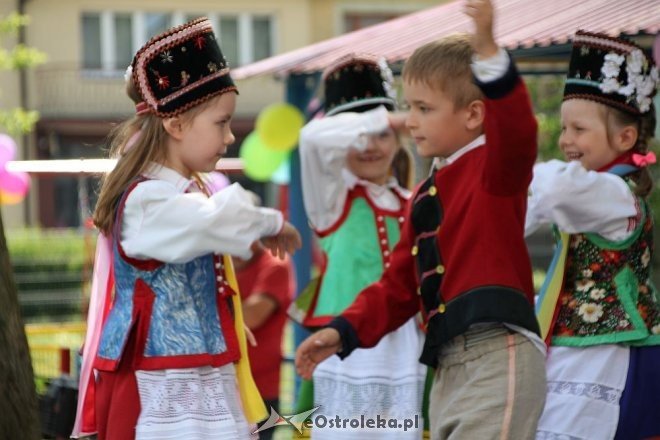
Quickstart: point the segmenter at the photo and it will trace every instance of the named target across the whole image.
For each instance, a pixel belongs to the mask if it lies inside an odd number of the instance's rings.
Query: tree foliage
[[[46,62],[46,55],[37,49],[31,48],[19,43],[8,49],[4,47],[0,47],[0,70],[17,70],[26,69]],[[5,131],[12,135],[17,135],[30,132],[33,128],[38,119],[38,113],[35,111],[30,111],[20,108],[8,109],[4,108],[0,110],[0,127]],[[6,37],[17,35],[21,27],[26,26],[29,22],[29,18],[14,12],[4,17],[0,17],[0,42],[4,43]]]

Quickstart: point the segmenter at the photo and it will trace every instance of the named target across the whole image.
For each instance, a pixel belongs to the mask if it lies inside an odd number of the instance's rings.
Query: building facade
[[[200,16],[209,16],[230,66],[240,66],[436,4],[430,1],[358,0],[221,0],[191,0],[184,3],[172,0],[144,0],[138,3],[128,0],[0,0],[0,14],[4,15],[13,10],[23,10],[32,20],[25,32],[24,42],[46,53],[48,62],[29,72],[21,82],[17,73],[3,74],[3,99],[0,106],[21,104],[19,89],[25,87],[24,105],[40,112],[41,117],[33,134],[20,141],[24,159],[61,159],[102,157],[105,153],[105,139],[113,125],[129,116],[134,109],[123,91],[125,70],[137,49],[151,37],[170,27]],[[98,179],[48,175],[35,178],[27,201],[18,207],[2,207],[8,227],[27,225],[50,227],[78,227],[94,204]],[[235,157],[242,140],[253,129],[255,116],[265,105],[284,100],[284,81],[271,77],[256,77],[237,82],[240,92],[234,126],[237,141],[228,154]]]

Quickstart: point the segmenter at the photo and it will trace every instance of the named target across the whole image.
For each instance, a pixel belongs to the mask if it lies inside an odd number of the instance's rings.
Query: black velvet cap
[[[635,43],[623,38],[614,38],[604,34],[592,33],[580,30],[574,36],[568,75],[564,90],[564,100],[575,99],[587,99],[605,104],[635,115],[643,114],[649,111],[658,81],[658,71],[650,57]]]
[[[173,116],[182,113],[192,107],[220,94],[231,91],[238,92],[229,72],[229,68],[213,33],[210,21],[203,17],[171,29],[149,40],[136,54],[132,63],[132,77],[137,89],[147,106],[157,115],[161,117]]]
[[[346,111],[363,112],[383,105],[390,111],[396,107],[396,99],[392,87],[392,74],[384,59],[379,61],[375,56],[350,54],[338,60],[338,63],[330,67],[323,72],[324,94],[324,111],[327,116]]]

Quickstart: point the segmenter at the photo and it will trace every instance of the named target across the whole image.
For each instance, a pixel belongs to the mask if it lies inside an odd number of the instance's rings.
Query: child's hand
[[[247,341],[252,347],[256,347],[258,344],[256,338],[252,332],[248,327],[248,326],[244,324],[244,329]]]
[[[341,339],[337,330],[330,328],[325,328],[308,337],[297,349],[295,359],[295,365],[297,373],[304,379],[309,380],[312,378],[312,374],[318,363],[337,353],[341,348]]]
[[[275,236],[261,238],[265,247],[269,249],[272,255],[284,259],[286,253],[292,254],[303,245],[302,243],[300,235],[296,229],[290,223],[285,221],[281,232]]]
[[[482,59],[490,58],[498,53],[498,47],[495,42],[493,34],[493,29],[494,13],[493,6],[490,0],[466,0],[464,12],[473,19],[475,26],[475,32],[473,36],[473,47],[478,57]]]
[[[407,131],[405,124],[406,119],[408,116],[408,114],[403,112],[396,112],[394,113],[389,113],[388,116],[390,127],[397,132]]]

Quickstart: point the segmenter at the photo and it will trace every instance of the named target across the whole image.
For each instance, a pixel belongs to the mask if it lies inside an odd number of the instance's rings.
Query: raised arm
[[[493,35],[493,7],[490,0],[467,0],[465,12],[473,19],[475,26],[473,45],[475,56],[473,68],[477,84],[485,95],[486,116],[484,126],[488,147],[486,164],[482,177],[485,188],[490,192],[497,195],[510,195],[525,190],[531,181],[533,165],[537,156],[537,125],[527,91],[516,69],[512,59],[502,49],[498,48]]]
[[[342,174],[350,147],[363,150],[367,147],[368,135],[382,132],[389,126],[388,111],[383,107],[362,113],[341,113],[333,116],[312,120],[301,130],[300,147],[304,203],[309,220],[317,230],[327,229],[341,216],[348,189]]]

